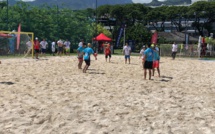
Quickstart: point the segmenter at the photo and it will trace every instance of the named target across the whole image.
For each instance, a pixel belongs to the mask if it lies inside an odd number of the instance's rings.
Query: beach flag
[[[122,24],[120,28],[119,29],[118,38],[117,36],[116,46],[118,47],[120,43],[120,40],[122,36],[126,26],[125,24]],[[125,45],[124,43],[123,45]]]
[[[151,44],[157,44],[158,34],[159,33],[155,32],[154,33],[151,38]]]
[[[19,24],[18,28],[17,32],[18,30],[17,39],[17,50],[19,50],[20,42],[20,36],[21,28],[21,24]]]

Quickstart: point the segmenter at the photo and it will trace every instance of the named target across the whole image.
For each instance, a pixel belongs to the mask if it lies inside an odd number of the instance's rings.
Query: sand
[[[177,57],[174,61],[167,57],[162,57],[160,66],[161,70],[161,78],[156,77],[158,73],[152,80],[143,80],[143,71],[139,57],[132,56],[131,64],[124,64],[124,60],[123,56],[113,56],[111,63],[106,63],[103,55],[99,55],[97,60],[92,59],[91,66],[85,75],[82,71],[78,69],[76,56],[52,57],[42,58],[39,60],[29,58],[1,59],[0,70],[0,134],[215,134],[215,61],[204,61],[196,59],[182,58]]]

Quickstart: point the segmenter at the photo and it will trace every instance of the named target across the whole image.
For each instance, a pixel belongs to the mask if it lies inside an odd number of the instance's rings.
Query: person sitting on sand
[[[83,53],[84,51],[84,60],[86,64],[83,70],[83,73],[86,73],[86,70],[89,68],[90,64],[90,55],[93,54],[95,58],[95,60],[97,60],[96,53],[95,54],[92,48],[91,49],[91,45],[92,44],[88,43],[88,47],[84,49]]]

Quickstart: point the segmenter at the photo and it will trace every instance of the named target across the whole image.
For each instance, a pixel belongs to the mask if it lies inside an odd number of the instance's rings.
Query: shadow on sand
[[[15,84],[16,83],[10,82],[0,82],[0,84],[11,85]]]
[[[94,72],[89,72],[89,74],[106,74],[104,72],[100,72],[92,71]]]
[[[163,79],[159,80],[163,82],[168,82],[173,79],[173,77],[163,76],[160,77]]]

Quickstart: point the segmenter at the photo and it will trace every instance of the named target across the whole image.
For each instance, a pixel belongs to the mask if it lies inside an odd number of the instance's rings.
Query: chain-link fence
[[[178,44],[178,47],[177,56],[186,57],[198,57],[199,55],[198,49],[198,45],[196,43],[195,45],[191,44],[187,45],[187,46],[183,44]],[[160,51],[160,55],[163,56],[171,56],[172,50],[172,44],[161,44],[159,45]],[[207,47],[203,56],[215,57],[215,47],[213,46],[212,45],[212,49],[208,50]]]
[[[5,37],[0,36],[0,56],[16,55],[18,54],[19,55],[24,54],[27,49],[26,42],[30,39],[32,35],[24,34],[20,34],[20,42],[18,51],[16,48],[17,48],[17,35],[12,33],[13,34],[6,33],[8,34],[8,38],[7,36]]]

